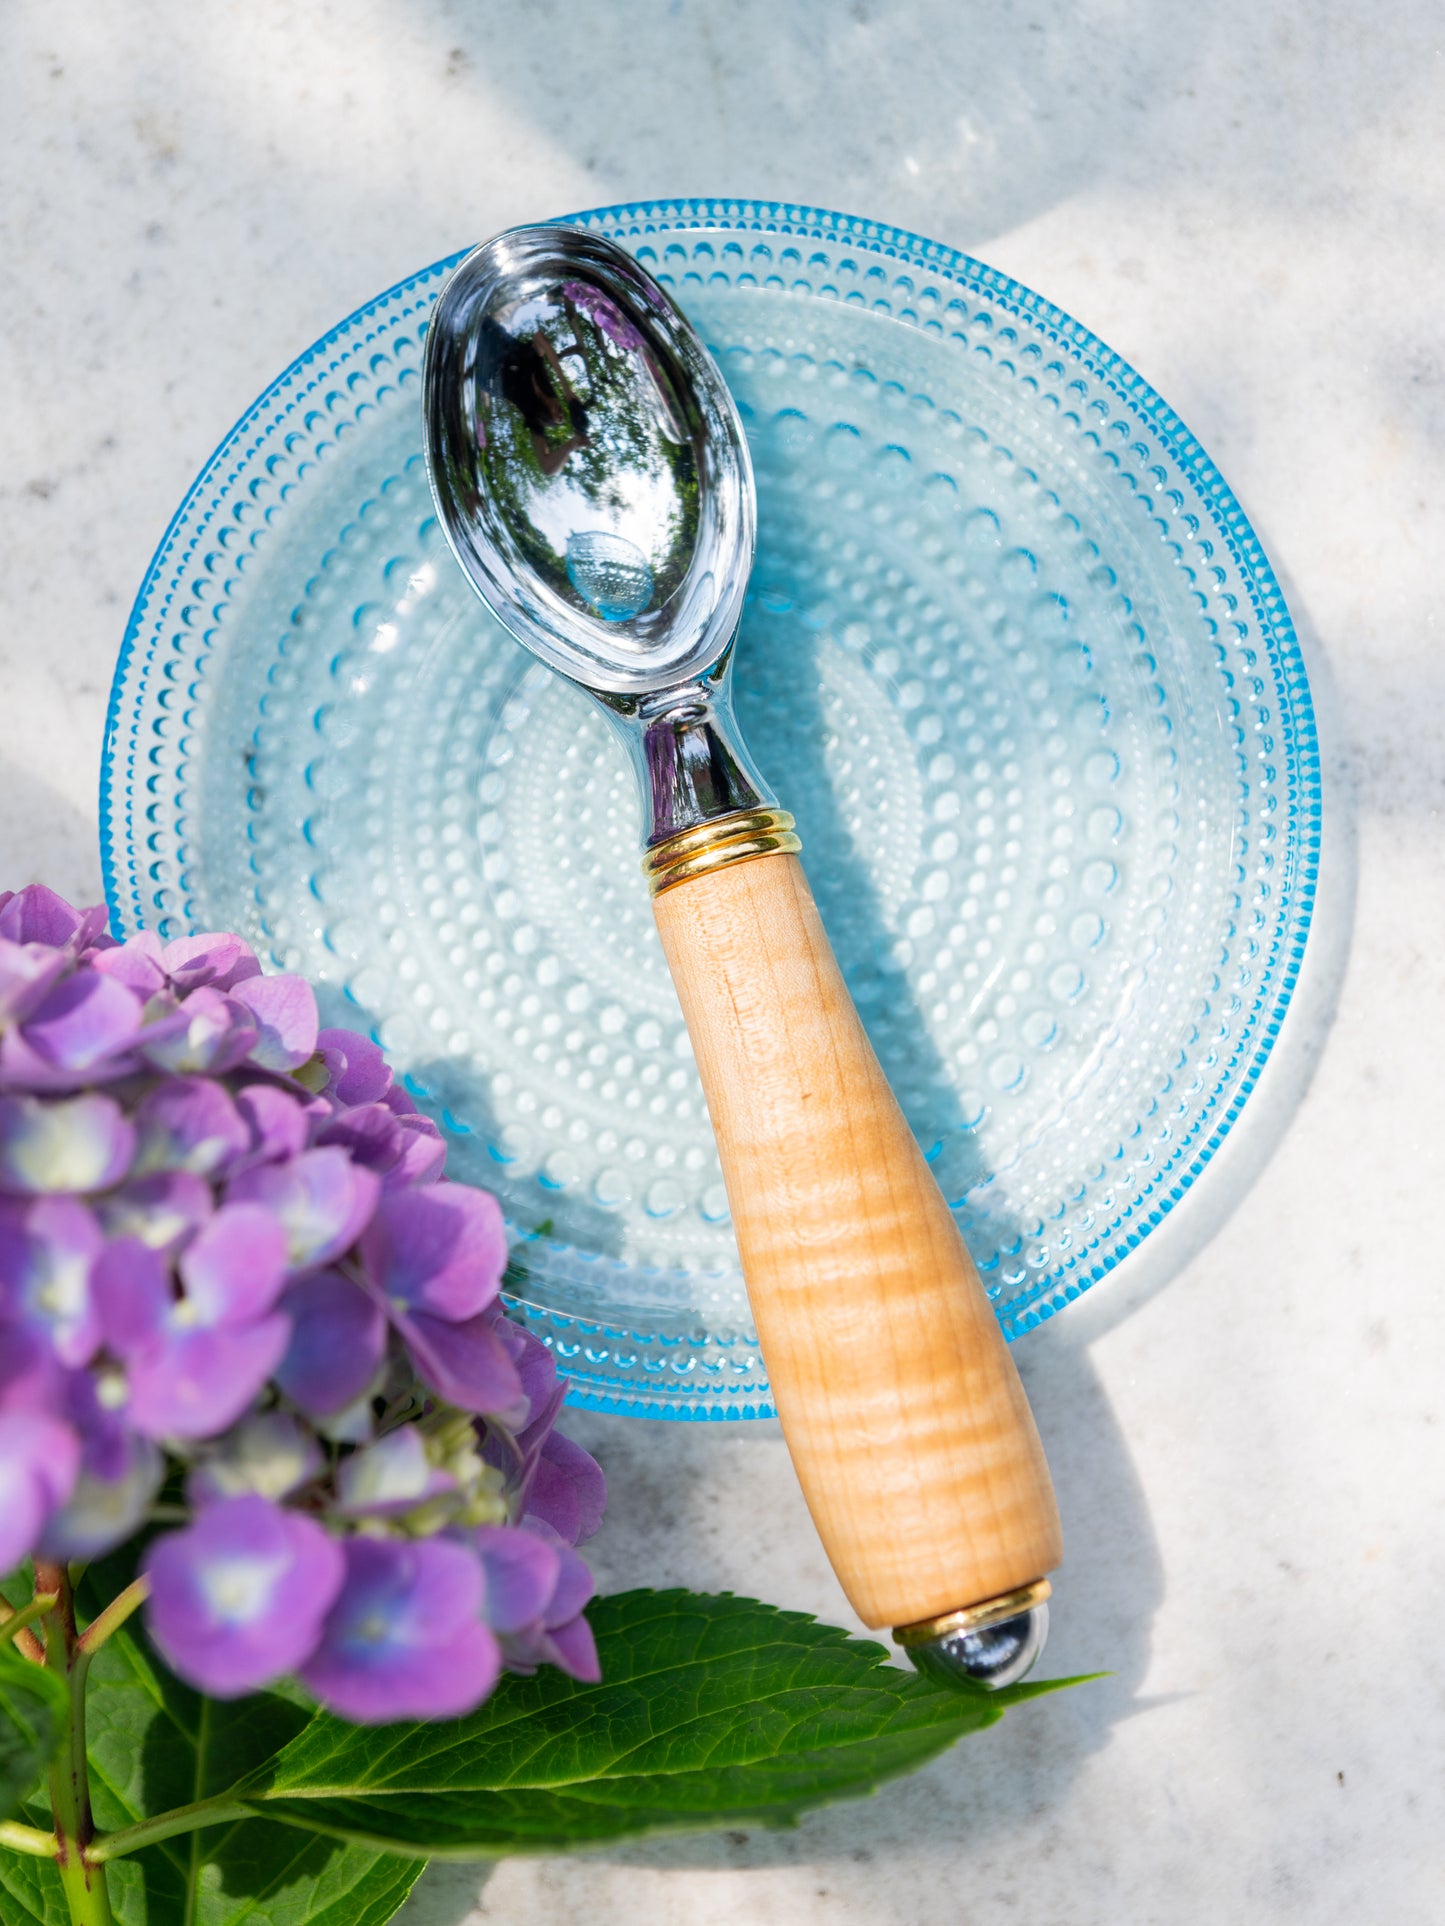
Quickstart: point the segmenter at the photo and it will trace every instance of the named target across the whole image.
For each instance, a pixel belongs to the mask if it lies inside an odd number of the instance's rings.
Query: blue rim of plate
[[[1254,1009],[1189,1134],[1137,1200],[1123,1211],[1113,1242],[1066,1282],[1041,1279],[1037,1298],[1013,1305],[1001,1321],[1010,1340],[1043,1323],[1114,1269],[1156,1229],[1197,1182],[1239,1117],[1273,1049],[1298,981],[1316,898],[1323,811],[1319,747],[1306,667],[1281,587],[1240,503],[1201,444],[1172,408],[1125,360],[1059,307],[976,258],[884,223],[791,203],[698,197],[609,205],[558,218],[560,224],[603,229],[625,240],[704,227],[836,242],[946,279],[1028,322],[1146,421],[1210,511],[1248,593],[1253,617],[1289,711],[1279,718],[1288,793],[1287,872],[1281,888],[1290,901]],[[163,616],[174,592],[173,550],[198,501],[222,497],[257,445],[251,434],[265,416],[269,434],[277,395],[370,317],[380,317],[400,299],[420,295],[417,306],[431,306],[431,290],[469,250],[463,249],[400,281],[356,309],[287,365],[223,437],[175,512],[152,557],[126,626],[108,703],[99,792],[99,827],[104,887],[114,929],[123,935],[146,924],[134,842],[134,748],[124,751],[122,736],[129,671],[143,631]],[[575,1388],[568,1402],[591,1408],[673,1419],[729,1420],[773,1414],[770,1402],[726,1409],[603,1395]],[[172,590],[157,608],[156,597],[169,578]],[[557,1313],[557,1324],[592,1328]]]

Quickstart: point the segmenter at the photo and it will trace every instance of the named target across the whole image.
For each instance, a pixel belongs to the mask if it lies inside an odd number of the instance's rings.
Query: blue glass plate
[[[1295,983],[1312,903],[1319,829],[1319,763],[1305,671],[1278,585],[1238,504],[1198,444],[1158,396],[1094,336],[1041,299],[973,260],[898,231],[811,209],[697,201],[614,208],[576,218],[628,245],[699,323],[739,401],[756,460],[761,543],[736,663],[739,714],[757,758],[798,820],[811,879],[854,997],[1011,1335],[1037,1323],[1105,1274],[1162,1219],[1207,1164],[1259,1075]],[[420,447],[418,361],[444,261],[365,306],[287,369],[221,444],[167,531],[136,603],[114,682],[101,798],[106,887],[120,929],[237,928],[276,964],[313,978],[329,1020],[371,1030],[449,1135],[451,1172],[495,1189],[524,1245],[518,1303],[561,1358],[580,1402],[678,1417],[740,1417],[770,1410],[705,1108],[638,868],[614,860],[638,821],[630,775],[588,700],[514,646],[463,584],[431,513]]]

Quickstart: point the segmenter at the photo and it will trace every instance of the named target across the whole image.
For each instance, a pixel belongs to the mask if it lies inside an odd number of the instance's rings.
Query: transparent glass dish
[[[1317,747],[1305,669],[1278,584],[1237,502],[1192,435],[1129,366],[1059,310],[981,263],[901,232],[815,209],[695,200],[613,208],[574,218],[630,247],[698,323],[740,403],[757,467],[760,544],[735,670],[745,737],[798,824],[819,908],[877,1050],[1012,1336],[1078,1296],[1150,1233],[1204,1169],[1260,1074],[1297,978],[1314,891],[1321,807]],[[272,962],[315,981],[327,1020],[371,1031],[449,1137],[449,1171],[496,1191],[521,1242],[513,1284],[518,1309],[556,1350],[578,1403],[688,1419],[770,1413],[707,1114],[633,848],[639,812],[629,772],[590,701],[515,645],[476,600],[447,552],[431,510],[420,448],[419,365],[427,317],[450,261],[378,297],[308,351],[250,409],[205,468],[162,541],[134,608],[114,681],[102,784],[102,842],[110,906],[121,931],[237,928]]]

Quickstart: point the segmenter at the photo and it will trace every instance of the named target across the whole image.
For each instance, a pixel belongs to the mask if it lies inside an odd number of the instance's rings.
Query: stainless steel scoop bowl
[[[449,279],[430,322],[424,374],[424,427],[433,488],[446,538],[477,590],[505,626],[538,657],[597,696],[621,732],[642,783],[649,845],[720,815],[775,801],[745,752],[732,718],[727,673],[754,553],[755,497],[749,452],[732,399],[696,333],[654,281],[617,245],[567,228],[539,227],[505,233],[471,254]]]

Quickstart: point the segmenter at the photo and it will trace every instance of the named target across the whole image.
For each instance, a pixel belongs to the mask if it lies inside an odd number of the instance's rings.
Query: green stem
[[[0,1629],[5,1637],[18,1640],[25,1655],[43,1662],[43,1648],[32,1632],[27,1640],[21,1636],[35,1621],[43,1617],[57,1602],[57,1594],[39,1590],[25,1606],[17,1610],[10,1607],[4,1599],[0,1597]]]
[[[83,1666],[105,1642],[150,1596],[150,1579],[143,1574],[121,1591],[91,1622],[77,1642],[77,1662]]]
[[[49,1858],[54,1856],[57,1843],[55,1835],[14,1821],[0,1822],[0,1847],[31,1856]]]
[[[54,1593],[55,1602],[44,1617],[46,1666],[65,1681],[70,1707],[67,1737],[50,1771],[51,1811],[55,1829],[54,1855],[73,1926],[113,1926],[104,1870],[87,1863],[86,1853],[94,1834],[89,1792],[85,1726],[85,1679],[89,1656],[79,1650],[70,1577],[63,1566],[36,1560],[36,1592]]]
[[[98,1866],[169,1837],[213,1825],[254,1817],[254,1809],[237,1801],[231,1793],[202,1800],[95,1838],[86,1853],[87,1863]]]

